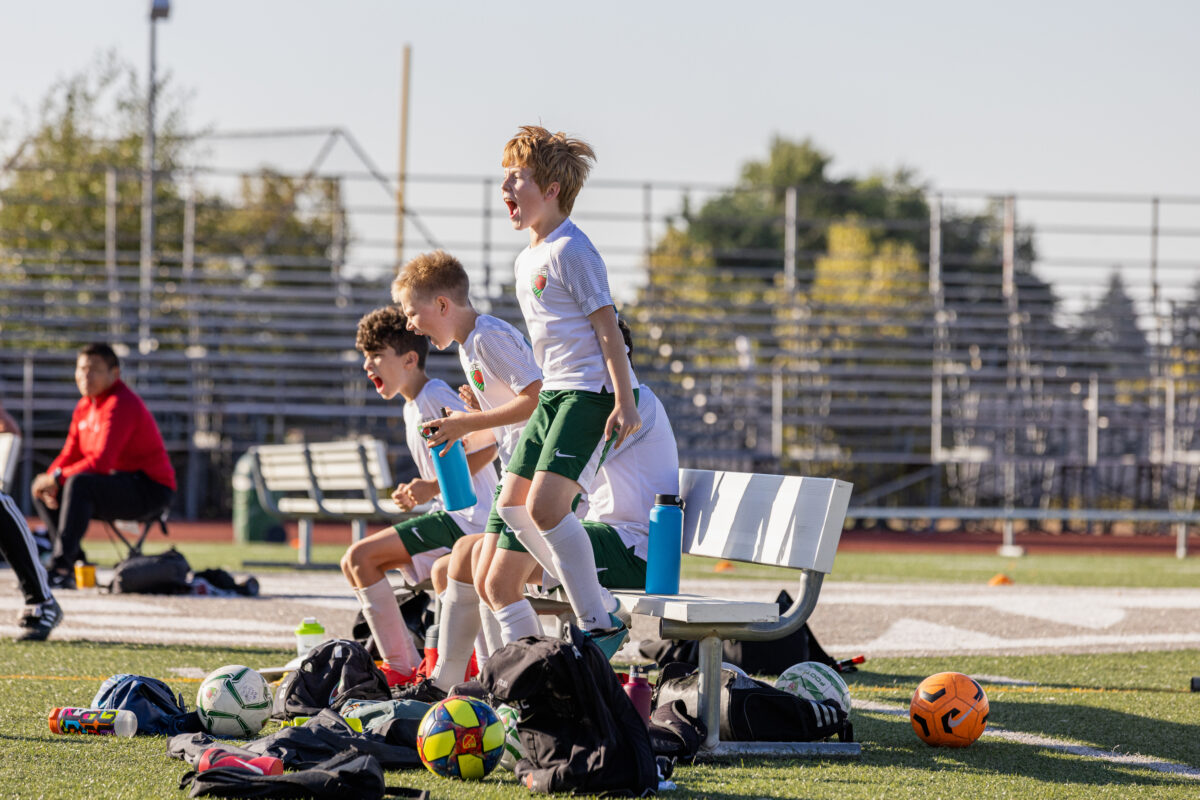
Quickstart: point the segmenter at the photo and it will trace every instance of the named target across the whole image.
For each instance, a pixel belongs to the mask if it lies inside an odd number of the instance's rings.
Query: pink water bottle
[[[622,687],[645,723],[648,725],[651,711],[653,689],[648,680],[644,668],[638,665],[633,665],[630,669],[629,679]]]

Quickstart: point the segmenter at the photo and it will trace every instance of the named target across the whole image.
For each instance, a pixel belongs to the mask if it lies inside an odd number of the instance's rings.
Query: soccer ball
[[[204,728],[213,735],[232,737],[250,737],[256,735],[263,727],[272,712],[272,700],[269,685],[259,673],[243,665],[228,665],[211,672],[201,684],[197,696],[197,711]]]
[[[913,729],[917,736],[931,746],[964,747],[974,742],[985,731],[989,709],[989,701],[982,687],[972,678],[958,672],[943,672],[928,677],[919,684],[910,704],[910,718]]]
[[[850,693],[845,682],[833,668],[819,662],[809,661],[799,663],[785,670],[776,680],[775,687],[808,700],[819,703],[828,699],[834,700],[846,714],[850,714],[851,706]]]
[[[503,704],[496,708],[496,712],[504,727],[505,734],[504,751],[499,763],[501,767],[511,771],[515,771],[516,762],[523,758],[525,754],[518,735],[518,729],[519,711],[511,705]]]
[[[433,705],[421,720],[417,734],[417,750],[420,758],[429,770],[441,776],[474,780],[483,778],[497,766],[504,752],[505,729],[495,711],[485,702],[469,697],[450,696]]]

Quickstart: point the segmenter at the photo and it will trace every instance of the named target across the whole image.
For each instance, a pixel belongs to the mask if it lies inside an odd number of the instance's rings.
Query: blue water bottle
[[[667,594],[674,595],[679,593],[683,522],[682,497],[668,494],[656,494],[654,507],[650,510],[646,581],[646,593],[651,594]]]
[[[445,511],[453,511],[471,507],[476,504],[477,498],[463,445],[460,439],[452,445],[449,453],[443,456],[442,451],[447,447],[445,443],[432,447],[431,451]]]

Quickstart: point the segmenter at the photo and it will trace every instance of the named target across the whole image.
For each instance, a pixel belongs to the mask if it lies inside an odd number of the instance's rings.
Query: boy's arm
[[[467,455],[467,461],[470,474],[474,475],[487,466],[497,457],[498,451],[498,446],[494,443],[490,445]]]
[[[431,423],[437,426],[437,430],[429,436],[428,441],[431,447],[446,442],[452,443],[472,432],[495,428],[522,422],[528,419],[536,408],[542,381],[536,380],[527,386],[511,400],[498,407],[484,411],[472,412],[452,412],[448,416]]]
[[[630,376],[629,362],[623,338],[618,327],[615,309],[609,304],[587,315],[597,337],[614,390],[615,400],[614,409],[606,423],[604,435],[606,441],[615,431],[616,436],[613,442],[613,450],[617,449],[624,440],[640,429],[642,423],[637,408]]]

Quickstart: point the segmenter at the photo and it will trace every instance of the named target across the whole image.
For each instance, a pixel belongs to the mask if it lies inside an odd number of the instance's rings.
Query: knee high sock
[[[490,607],[484,601],[479,602],[479,612],[482,628],[481,632],[486,641],[485,647],[487,657],[505,645],[500,625]],[[478,644],[477,646],[477,663],[478,661]],[[482,668],[482,663],[478,664]]]
[[[580,520],[573,514],[569,513],[552,529],[541,533],[553,556],[554,572],[562,583],[574,612],[582,629],[591,630],[611,627],[609,612],[597,578],[595,559],[590,540]]]
[[[447,691],[453,686],[461,683],[472,653],[474,641],[481,629],[478,609],[479,599],[473,584],[449,579],[441,611],[438,647],[438,661],[431,678],[436,686]]]
[[[504,644],[508,644],[522,637],[541,635],[542,631],[532,606],[527,600],[523,599],[492,612],[500,627]]]
[[[368,587],[356,588],[355,592],[362,606],[364,616],[384,662],[393,669],[402,673],[410,673],[415,669],[420,660],[410,632],[402,617],[390,583],[384,578]]]
[[[543,535],[536,527],[524,506],[511,506],[497,509],[503,520],[514,532],[517,539],[555,581],[562,583],[562,579],[554,565],[553,554]],[[599,589],[606,611],[616,611],[619,607],[619,601],[602,585]],[[607,616],[605,622],[601,627],[608,627]],[[590,539],[587,540],[590,554]]]

